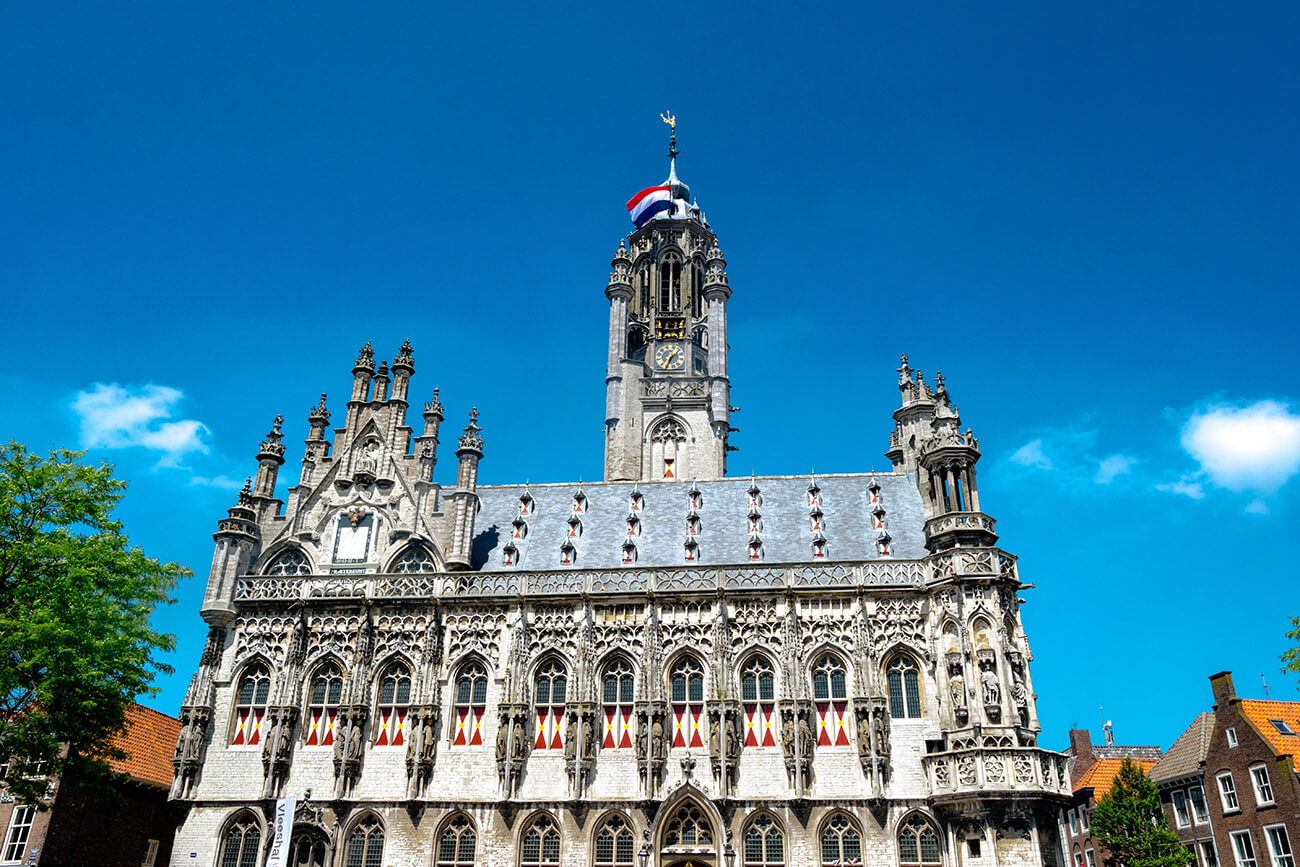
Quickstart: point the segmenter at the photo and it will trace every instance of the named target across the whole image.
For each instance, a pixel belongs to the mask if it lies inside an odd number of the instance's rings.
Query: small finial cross
[[[472,407],[470,414],[471,420],[471,424],[476,425],[479,414],[477,407]]]

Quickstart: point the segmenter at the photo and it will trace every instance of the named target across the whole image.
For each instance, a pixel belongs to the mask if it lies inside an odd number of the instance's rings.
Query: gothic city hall
[[[603,481],[479,485],[478,463],[491,448],[491,421],[464,406],[448,434],[438,391],[412,391],[417,363],[409,341],[389,361],[367,342],[354,361],[347,401],[322,399],[307,412],[304,445],[289,456],[278,416],[257,453],[256,472],[217,527],[202,611],[208,636],[183,704],[171,797],[182,813],[172,864],[223,867],[745,867],[873,865],[884,867],[1035,867],[1057,863],[1056,814],[1069,792],[1066,757],[1037,746],[1039,726],[1018,593],[1027,588],[979,498],[977,438],[963,425],[941,375],[928,380],[904,358],[898,370],[899,403],[879,432],[889,472],[728,477],[731,425],[727,316],[734,295],[716,234],[676,169],[674,146],[668,180],[628,202],[636,229],[618,244],[602,302],[595,285],[568,303],[609,304]],[[282,501],[275,492],[287,458],[301,456]],[[320,373],[325,390],[343,386],[341,370]]]

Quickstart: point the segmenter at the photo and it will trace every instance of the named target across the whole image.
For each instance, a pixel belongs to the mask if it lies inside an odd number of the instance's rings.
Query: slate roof
[[[880,506],[893,560],[925,557],[923,503],[912,474],[877,473],[805,476],[740,477],[696,482],[685,480],[610,483],[479,486],[480,505],[472,554],[472,569],[493,572],[561,568],[561,547],[569,540],[576,551],[576,568],[609,568],[622,566],[633,492],[643,495],[639,535],[634,536],[637,566],[686,566],[685,547],[692,484],[700,493],[697,565],[748,564],[750,484],[760,490],[763,562],[795,563],[878,560],[877,541],[883,532],[873,527],[872,512]],[[512,539],[512,523],[520,514],[520,499],[526,490],[534,500],[524,539],[513,540],[518,552],[517,566],[503,566],[503,549]],[[814,559],[808,487],[814,480],[819,489],[826,557]],[[579,488],[586,498],[580,537],[569,539],[569,521]],[[873,482],[880,486],[878,505],[871,503],[869,489]]]
[[[1276,755],[1292,755],[1292,768],[1296,769],[1295,756],[1300,754],[1300,702],[1243,699],[1239,703],[1239,711],[1250,723],[1273,750]],[[1272,724],[1270,720],[1281,720],[1293,734],[1283,734]]]
[[[125,774],[134,780],[169,788],[173,777],[172,759],[181,728],[180,720],[134,703],[126,712],[127,724],[126,729],[114,738],[114,746],[122,748],[127,754],[125,759],[110,761],[110,766],[114,771]]]
[[[1151,770],[1150,776],[1157,783],[1201,774],[1202,765],[1206,758],[1215,722],[1214,714],[1208,711],[1200,713]]]
[[[1076,793],[1089,788],[1093,789],[1093,797],[1098,800],[1110,792],[1114,781],[1125,759],[1121,758],[1102,758],[1088,769],[1074,785],[1073,789]],[[1145,771],[1149,772],[1156,762],[1156,759],[1142,758],[1135,758],[1131,760]]]

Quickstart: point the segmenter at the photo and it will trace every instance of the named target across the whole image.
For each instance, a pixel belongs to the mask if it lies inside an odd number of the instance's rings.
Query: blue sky
[[[416,348],[415,398],[440,385],[452,424],[481,407],[487,483],[600,478],[608,261],[629,226],[622,202],[666,174],[663,109],[679,117],[680,175],[692,185],[730,262],[733,402],[742,408],[733,471],[771,474],[885,469],[899,352],[929,374],[939,368],[982,446],[981,500],[1034,589],[1023,594],[1045,745],[1064,746],[1066,729],[1113,719],[1120,742],[1168,745],[1210,700],[1206,675],[1231,668],[1243,695],[1297,698],[1297,680],[1277,673],[1288,615],[1300,613],[1295,553],[1300,435],[1296,321],[1300,238],[1300,7],[1281,3],[1215,8],[1175,3],[846,5],[697,7],[395,4],[383,7],[72,3],[11,8],[0,36],[0,163],[5,169],[0,248],[9,363],[0,371],[0,433],[37,447],[86,446],[132,484],[121,511],[135,543],[197,572],[159,622],[178,635],[177,672],[150,703],[174,714],[205,633],[197,614],[215,529],[274,414],[284,412],[289,443],[305,437],[307,410],[324,390],[341,406],[356,350],[368,338],[389,358],[407,336]]]

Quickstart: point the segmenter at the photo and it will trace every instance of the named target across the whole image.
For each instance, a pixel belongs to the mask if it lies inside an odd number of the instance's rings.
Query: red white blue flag
[[[627,202],[629,214],[635,225],[639,229],[650,219],[657,214],[672,208],[670,186],[664,185],[644,189],[639,192]]]

